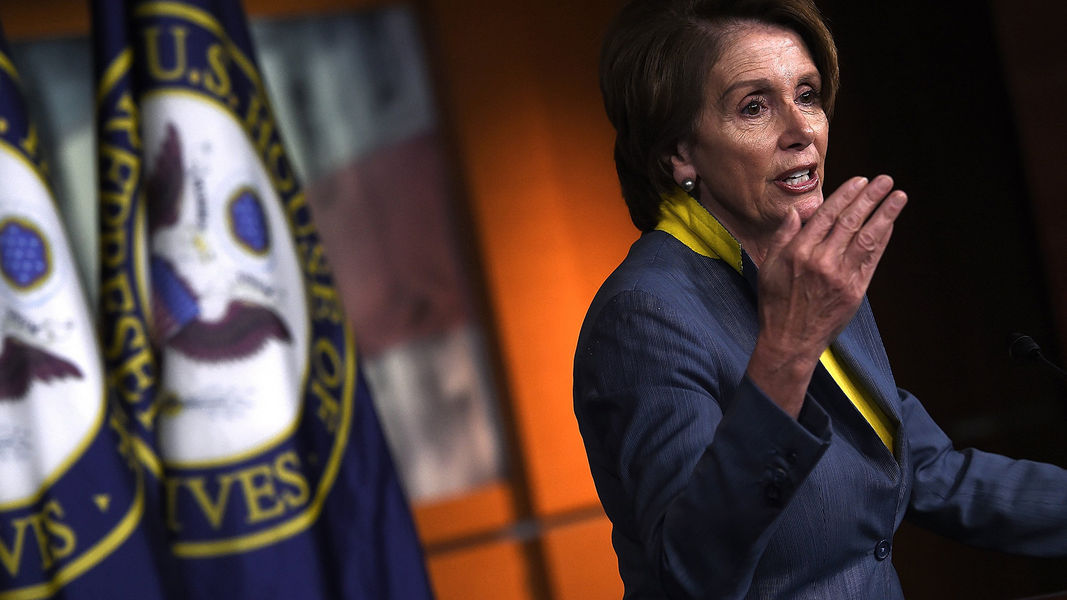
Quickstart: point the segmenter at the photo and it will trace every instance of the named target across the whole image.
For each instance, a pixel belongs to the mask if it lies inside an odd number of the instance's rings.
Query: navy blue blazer
[[[892,537],[904,517],[948,537],[979,546],[1039,556],[1067,556],[1067,471],[1051,465],[1007,458],[970,449],[957,452],[915,397],[897,388],[867,300],[833,346],[834,353],[896,426],[893,454],[820,365],[817,369],[798,420],[785,414],[744,375],[757,335],[756,268],[743,251],[741,272],[725,262],[697,254],[666,232],[644,233],[594,298],[580,333],[574,366],[574,408],[599,496],[613,527],[612,537],[627,598],[903,598],[892,560]]]

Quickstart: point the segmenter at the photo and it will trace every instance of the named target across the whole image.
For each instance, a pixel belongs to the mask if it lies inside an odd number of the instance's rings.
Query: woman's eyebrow
[[[719,99],[720,102],[725,101],[728,96],[739,88],[745,88],[750,87],[756,90],[763,90],[771,87],[771,83],[769,79],[763,78],[758,78],[754,79],[748,79],[737,81],[730,85],[724,90]]]
[[[767,89],[773,87],[771,80],[760,76],[759,78],[745,79],[737,81],[731,84],[724,90],[719,99],[720,103],[726,100],[729,95],[740,88],[750,87],[757,91]],[[800,75],[797,79],[797,83],[810,83],[819,81],[821,76],[817,69]]]

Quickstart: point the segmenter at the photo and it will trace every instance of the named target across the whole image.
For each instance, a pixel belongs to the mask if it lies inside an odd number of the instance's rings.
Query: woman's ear
[[[691,160],[691,156],[690,145],[684,141],[680,141],[677,145],[676,151],[670,156],[673,178],[676,183],[681,187],[684,180],[697,180],[697,175],[696,170]]]

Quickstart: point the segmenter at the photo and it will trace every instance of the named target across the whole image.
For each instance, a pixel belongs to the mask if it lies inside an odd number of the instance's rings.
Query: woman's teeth
[[[810,170],[803,170],[805,171],[800,171],[784,178],[784,182],[790,185],[797,185],[809,181],[811,178],[810,174]]]

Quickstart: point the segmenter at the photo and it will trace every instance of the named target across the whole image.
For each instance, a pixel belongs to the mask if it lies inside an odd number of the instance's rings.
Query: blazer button
[[[876,543],[874,551],[876,559],[880,561],[885,559],[890,555],[891,547],[889,540],[883,539]]]

